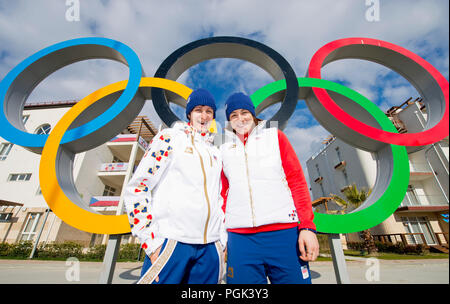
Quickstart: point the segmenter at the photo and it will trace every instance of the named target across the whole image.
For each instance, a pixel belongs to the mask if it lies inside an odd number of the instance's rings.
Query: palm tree
[[[330,194],[330,197],[342,208],[339,213],[346,213],[350,208],[354,209],[358,207],[367,199],[371,192],[370,188],[367,192],[364,188],[360,190],[357,189],[356,184],[351,184],[353,185],[347,187],[343,192],[346,199],[344,199],[334,194]],[[374,241],[373,237],[368,229],[363,231],[362,230],[362,234],[364,242],[364,249],[367,250],[368,254],[376,254],[378,251]]]

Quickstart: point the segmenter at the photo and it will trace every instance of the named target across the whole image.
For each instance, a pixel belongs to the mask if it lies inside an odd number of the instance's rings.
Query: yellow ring
[[[108,95],[125,89],[128,81],[125,80],[109,85],[98,90],[87,96],[81,100],[68,111],[56,125],[50,134],[43,149],[40,162],[39,177],[42,193],[48,205],[55,214],[63,221],[71,226],[83,231],[99,234],[121,234],[130,232],[130,226],[126,214],[120,215],[103,215],[90,212],[79,207],[70,200],[64,193],[57,180],[56,167],[56,159],[61,140],[64,134],[76,118],[86,109],[95,102]],[[139,87],[156,87],[172,91],[187,100],[193,90],[177,82],[171,80],[160,78],[145,77],[141,79]]]

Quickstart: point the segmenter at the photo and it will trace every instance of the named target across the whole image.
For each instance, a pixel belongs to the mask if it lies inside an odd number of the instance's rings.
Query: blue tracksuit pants
[[[227,281],[228,284],[267,284],[267,277],[274,284],[311,284],[311,277],[308,263],[303,261],[299,258],[300,254],[298,246],[298,237],[299,233],[297,228],[292,228],[283,230],[256,233],[250,234],[228,233]]]
[[[218,242],[206,244],[188,244],[166,239],[161,248],[159,256],[152,266],[150,258],[146,256],[141,272],[141,277],[138,284],[217,284],[222,277],[222,249]]]

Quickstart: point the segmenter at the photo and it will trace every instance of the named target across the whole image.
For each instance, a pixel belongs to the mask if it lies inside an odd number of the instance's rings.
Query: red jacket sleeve
[[[221,176],[221,191],[220,195],[221,195],[223,199],[223,203],[222,208],[223,212],[225,213],[226,208],[227,196],[228,195],[229,183],[227,178],[222,169]]]
[[[316,226],[313,222],[314,214],[312,209],[311,200],[308,188],[301,165],[294,150],[287,137],[282,131],[278,130],[278,139],[282,164],[293,199],[299,220],[298,228],[308,228],[316,230]]]

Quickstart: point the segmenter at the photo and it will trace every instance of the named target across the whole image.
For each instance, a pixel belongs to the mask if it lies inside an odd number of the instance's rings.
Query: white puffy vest
[[[290,223],[298,221],[296,210],[281,162],[277,128],[266,128],[264,120],[251,132],[245,146],[235,133],[226,130],[226,141],[220,148],[222,157],[224,173],[229,181],[229,187],[226,206],[225,225],[227,229],[238,228],[248,228],[277,223]]]

